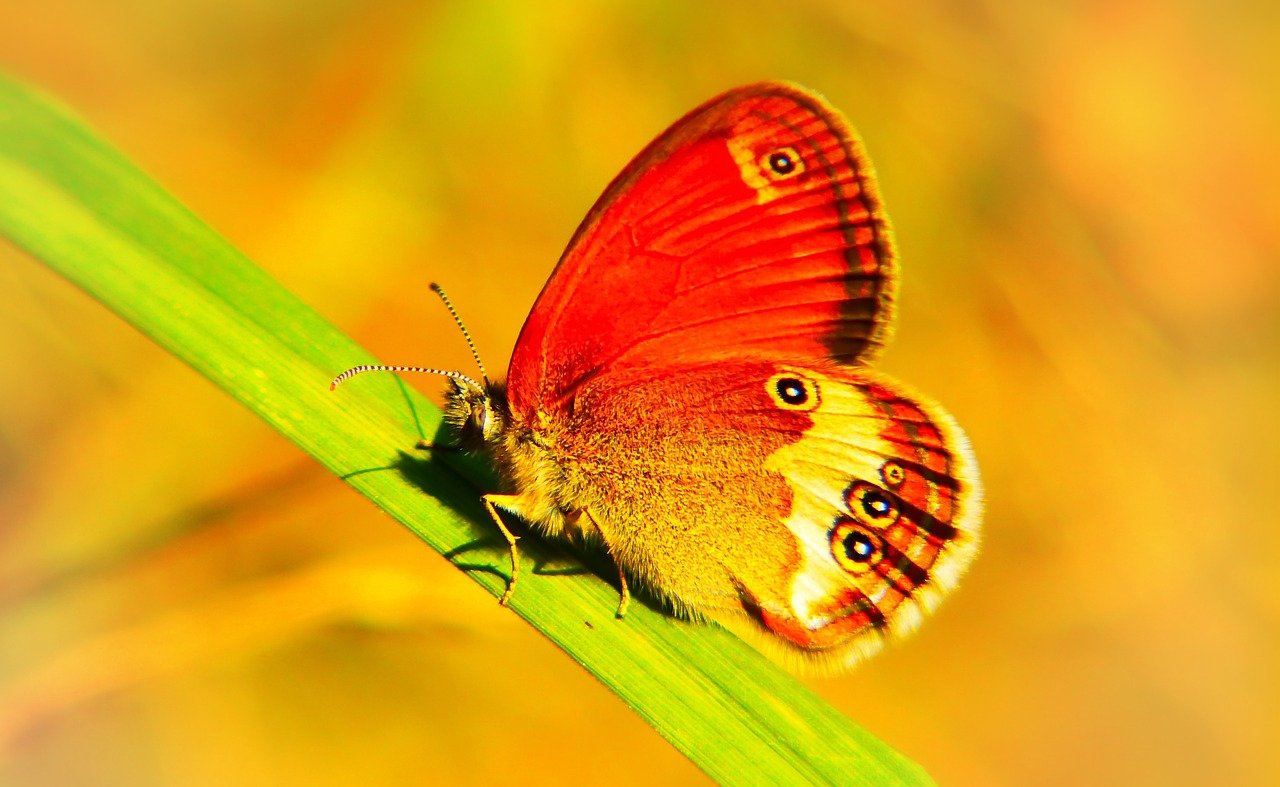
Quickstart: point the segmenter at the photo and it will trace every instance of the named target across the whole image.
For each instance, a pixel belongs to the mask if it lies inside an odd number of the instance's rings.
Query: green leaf
[[[437,409],[391,375],[360,377],[331,394],[328,383],[342,368],[375,360],[250,262],[68,112],[26,88],[0,76],[0,232],[88,292],[231,395],[460,567],[497,597],[504,587],[508,566],[504,543],[478,501],[479,490],[495,488],[488,469],[455,456],[418,456],[413,448],[418,439],[434,435],[441,422]],[[922,769],[870,735],[756,652],[719,628],[680,621],[636,603],[623,621],[614,619],[618,591],[594,575],[537,576],[529,564],[556,554],[554,548],[530,538],[522,542],[525,570],[510,608],[585,667],[713,778],[728,783],[932,784]]]

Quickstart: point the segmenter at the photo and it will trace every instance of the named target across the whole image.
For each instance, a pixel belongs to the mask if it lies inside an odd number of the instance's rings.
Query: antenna
[[[471,336],[461,321],[450,301],[439,285],[433,282],[428,287],[439,296],[463,335],[484,380],[484,385],[460,372],[415,366],[383,365],[363,365],[351,368],[338,375],[331,383],[331,391],[336,389],[340,384],[350,378],[362,373],[374,371],[411,372],[437,374],[461,381],[477,389],[486,390],[489,386],[489,379]]]
[[[374,371],[415,372],[436,374],[462,381],[476,388],[481,389],[485,387],[473,379],[456,371],[452,371],[421,367],[409,366],[379,365],[362,365],[347,370],[343,372],[331,382],[331,391],[336,389],[342,382],[358,374]]]
[[[485,387],[488,387],[489,379],[471,336],[459,317],[446,294],[437,283],[433,282],[428,287],[438,295],[446,307],[462,334],[469,348],[485,382]]]

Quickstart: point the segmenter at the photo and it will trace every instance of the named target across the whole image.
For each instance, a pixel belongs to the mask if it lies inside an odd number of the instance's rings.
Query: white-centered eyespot
[[[797,411],[809,411],[815,409],[820,404],[820,396],[817,382],[791,371],[784,371],[772,376],[766,384],[766,389],[775,405],[783,409]]]
[[[865,526],[847,517],[840,517],[829,534],[832,555],[843,570],[853,574],[860,574],[872,567],[882,556],[884,547],[881,537]]]
[[[853,517],[863,523],[882,530],[896,523],[900,514],[900,508],[896,495],[869,483],[855,480],[845,492],[845,503]]]
[[[796,177],[805,171],[805,162],[794,147],[787,146],[770,150],[760,157],[759,164],[761,169],[769,179],[775,182]]]

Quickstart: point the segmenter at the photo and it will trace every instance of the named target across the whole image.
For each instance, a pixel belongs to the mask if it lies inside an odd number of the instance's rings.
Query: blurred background
[[[444,283],[492,369],[503,367],[525,315],[568,238],[599,192],[645,143],[688,109],[731,86],[767,78],[793,79],[822,92],[860,129],[877,167],[904,258],[899,332],[881,366],[945,403],[971,435],[988,487],[985,548],[960,590],[921,631],[844,678],[808,681],[819,693],[948,785],[1280,784],[1280,517],[1277,513],[1280,380],[1280,6],[1257,2],[743,2],[556,3],[315,0],[45,0],[6,6],[0,32],[0,68],[59,97],[249,256],[386,361],[472,370],[466,347],[426,284]],[[447,563],[189,369],[11,245],[0,241],[0,782],[18,785],[398,784],[432,782],[674,783],[706,779],[616,698]]]

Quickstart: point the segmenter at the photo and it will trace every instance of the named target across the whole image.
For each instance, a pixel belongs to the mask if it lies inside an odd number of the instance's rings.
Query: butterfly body
[[[466,446],[482,448],[496,457],[511,491],[484,499],[516,551],[498,509],[531,522],[547,535],[600,541],[620,568],[625,603],[628,577],[680,614],[716,620],[799,669],[839,670],[877,649],[887,635],[906,633],[954,586],[977,550],[981,497],[976,465],[963,435],[945,410],[869,367],[892,332],[897,284],[897,256],[869,163],[853,130],[821,97],[791,84],[763,83],[728,92],[689,113],[647,147],[611,184],[581,225],[530,313],[516,345],[505,385],[481,384],[456,375],[445,413]]]

